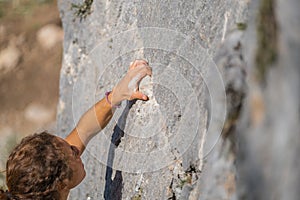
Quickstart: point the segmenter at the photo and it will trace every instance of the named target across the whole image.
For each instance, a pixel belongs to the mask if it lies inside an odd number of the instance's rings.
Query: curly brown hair
[[[68,165],[68,157],[64,153],[61,141],[59,141],[57,137],[46,132],[32,135],[24,138],[19,145],[17,145],[9,156],[6,167],[6,179],[8,191],[4,192],[2,189],[0,192],[0,199],[9,199],[22,200],[26,199],[45,200],[60,200],[60,195],[59,191],[64,187],[63,181],[66,179],[71,179],[72,175],[72,170]]]

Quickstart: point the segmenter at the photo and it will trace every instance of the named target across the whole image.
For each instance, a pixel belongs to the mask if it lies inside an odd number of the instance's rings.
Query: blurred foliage
[[[7,16],[14,15],[19,15],[23,16],[25,15],[29,15],[32,13],[33,9],[37,7],[42,4],[46,4],[55,2],[55,0],[0,0],[0,18]]]
[[[8,23],[18,21],[24,17],[31,16],[38,9],[42,6],[44,6],[56,4],[57,0],[0,0],[0,22],[4,22]],[[5,171],[7,159],[10,153],[22,137],[22,134],[18,133],[12,131],[7,134],[0,132],[0,188],[7,189],[5,184],[6,180],[6,173]],[[32,28],[36,29],[40,27],[39,20],[32,20],[28,23],[34,22],[31,24]],[[21,23],[10,23],[18,25]],[[28,26],[27,29],[22,32],[28,31]]]
[[[5,186],[6,178],[5,173],[6,162],[8,157],[10,153],[17,144],[19,139],[19,135],[21,135],[14,132],[11,132],[13,133],[9,135],[4,137],[5,136],[1,136],[2,142],[1,140],[0,147],[1,154],[0,163],[0,188],[5,189],[6,189],[6,184]]]

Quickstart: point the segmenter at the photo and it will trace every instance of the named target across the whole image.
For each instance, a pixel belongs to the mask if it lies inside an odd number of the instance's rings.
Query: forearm
[[[152,76],[152,71],[147,62],[143,60],[136,60],[131,64],[127,73],[118,83],[114,88],[112,92],[108,96],[108,102],[105,97],[101,100],[91,108],[82,116],[77,125],[67,137],[66,140],[70,144],[76,146],[80,151],[82,153],[89,141],[95,134],[104,129],[111,119],[113,114],[113,107],[117,105],[122,101],[126,99],[129,100],[137,99],[144,100],[148,100],[148,97],[139,91],[139,84],[142,79],[147,75]]]
[[[104,98],[98,102],[92,107],[82,116],[77,125],[75,129],[77,129],[79,136],[84,137],[82,138],[85,145],[86,144],[87,144],[89,140],[90,139],[96,134],[103,129],[104,129],[112,117],[113,113],[111,105],[107,102],[105,98]]]
[[[81,153],[82,153],[90,140],[93,137],[100,131],[105,128],[111,119],[113,115],[113,110],[111,105],[107,102],[105,98],[104,98],[98,102],[86,112],[84,114],[80,119],[77,125],[67,137],[66,139],[69,143],[78,147]],[[110,101],[111,99],[111,93],[108,97]]]

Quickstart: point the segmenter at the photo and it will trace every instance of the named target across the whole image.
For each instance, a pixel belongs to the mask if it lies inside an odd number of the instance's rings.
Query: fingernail
[[[143,100],[148,100],[148,97],[145,95],[143,95]]]

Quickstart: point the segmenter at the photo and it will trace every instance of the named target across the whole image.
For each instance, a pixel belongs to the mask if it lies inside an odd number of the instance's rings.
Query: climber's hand
[[[112,92],[112,96],[111,99],[112,105],[116,105],[120,103],[123,100],[134,100],[132,99],[148,100],[148,96],[147,96],[139,91],[139,85],[141,81],[144,77],[148,75],[151,76],[152,74],[152,70],[151,68],[145,60],[135,60],[135,61],[131,63],[129,69],[127,73],[119,82],[114,88]]]

